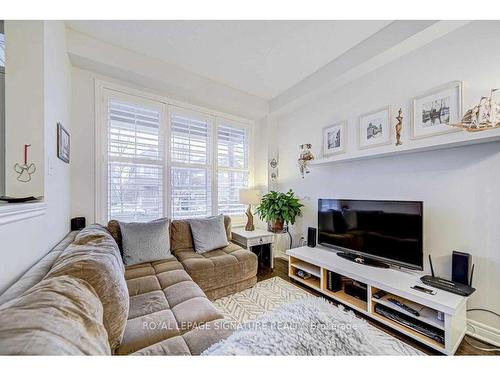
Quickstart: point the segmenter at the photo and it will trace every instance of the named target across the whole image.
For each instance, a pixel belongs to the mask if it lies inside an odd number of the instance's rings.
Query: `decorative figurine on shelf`
[[[493,129],[500,128],[500,89],[490,89],[490,97],[481,97],[479,104],[468,110],[458,124],[449,124],[450,126],[460,128],[465,130],[468,132],[475,132]]]
[[[395,118],[399,121],[398,122],[395,127],[396,133],[396,146],[399,146],[403,144],[401,140],[402,122],[403,119],[401,107],[398,112],[398,116]]]
[[[314,157],[311,150],[312,146],[311,144],[302,144],[301,146],[300,144],[301,152],[298,161],[299,166],[299,170],[301,174],[301,175],[303,179],[305,174],[310,173],[310,171],[307,165],[308,160],[309,161],[314,160]]]
[[[32,163],[28,164],[28,148],[32,145],[28,144],[24,144],[24,164],[20,165],[19,163],[16,163],[14,167],[15,172],[19,174],[18,175],[17,180],[21,182],[27,182],[31,181],[31,175],[36,172],[36,167],[34,163]]]

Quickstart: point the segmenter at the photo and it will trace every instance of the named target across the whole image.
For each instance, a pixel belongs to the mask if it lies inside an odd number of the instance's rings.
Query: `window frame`
[[[132,99],[134,103],[144,102],[149,107],[153,101],[161,108],[160,134],[162,138],[163,152],[163,215],[170,218],[172,214],[171,199],[172,201],[171,174],[172,167],[183,163],[171,163],[171,118],[173,107],[177,108],[181,111],[195,112],[201,115],[210,117],[212,126],[211,151],[209,155],[211,177],[211,205],[212,215],[218,215],[218,174],[219,170],[217,156],[217,140],[218,128],[221,123],[231,126],[245,128],[248,132],[248,184],[251,189],[254,185],[254,155],[253,151],[254,139],[254,122],[244,118],[175,100],[161,95],[149,93],[143,90],[115,83],[111,83],[100,79],[95,79],[94,85],[95,103],[95,146],[94,217],[96,222],[106,225],[108,220],[107,204],[108,174],[108,150],[107,139],[108,135],[107,98],[111,95],[122,100]],[[231,215],[233,225],[243,225],[245,216],[243,212],[241,215]],[[234,168],[221,168],[221,170],[234,170]]]

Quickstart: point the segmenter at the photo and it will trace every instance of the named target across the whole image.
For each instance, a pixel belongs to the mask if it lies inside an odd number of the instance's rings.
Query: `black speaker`
[[[342,276],[339,274],[335,273],[331,271],[327,271],[327,286],[326,284],[327,289],[333,292],[341,291],[342,287]]]
[[[309,247],[315,247],[316,245],[317,229],[312,227],[310,227],[308,228],[307,245]]]
[[[452,256],[452,281],[467,285],[469,285],[469,275],[471,255],[470,254],[456,251],[453,251]]]
[[[86,221],[85,217],[76,217],[71,219],[71,229],[72,231],[76,230],[80,230],[86,227]]]

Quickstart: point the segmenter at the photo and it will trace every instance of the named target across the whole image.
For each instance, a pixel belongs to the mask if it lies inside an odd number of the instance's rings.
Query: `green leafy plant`
[[[271,222],[271,226],[276,230],[282,230],[284,223],[294,224],[296,217],[301,215],[301,209],[303,205],[291,189],[286,193],[272,191],[263,196],[260,205],[256,208],[256,212],[261,220]]]

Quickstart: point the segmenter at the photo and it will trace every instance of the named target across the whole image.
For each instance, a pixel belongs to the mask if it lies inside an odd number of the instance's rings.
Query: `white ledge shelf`
[[[483,143],[495,142],[500,141],[500,129],[496,129],[477,133],[469,133],[465,132],[451,133],[447,135],[439,136],[417,140],[404,140],[405,143],[401,146],[390,145],[367,149],[353,151],[328,157],[319,158],[307,163],[312,166],[317,165],[325,165],[338,163],[342,162],[402,155],[412,153],[423,152]]]
[[[0,226],[10,223],[38,216],[44,215],[48,205],[44,202],[36,201],[38,202],[14,203],[0,203]]]

